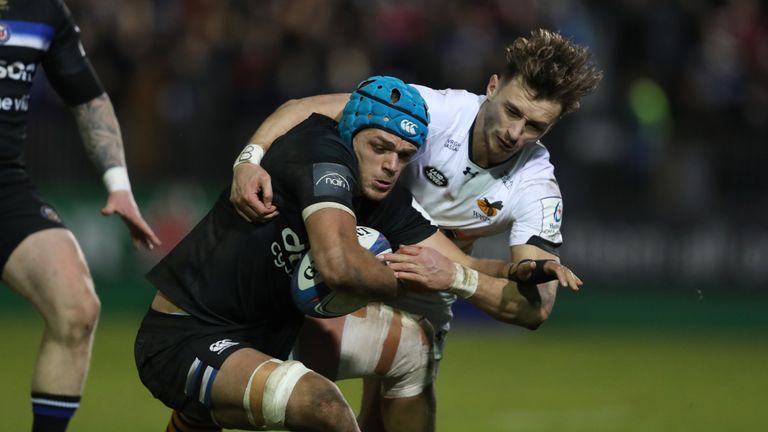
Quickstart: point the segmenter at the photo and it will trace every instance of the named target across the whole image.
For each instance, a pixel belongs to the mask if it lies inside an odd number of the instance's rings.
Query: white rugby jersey
[[[431,119],[424,152],[405,168],[400,178],[430,218],[453,239],[458,246],[469,254],[475,239],[509,231],[509,246],[530,243],[555,254],[562,241],[560,229],[563,209],[561,195],[547,149],[539,142],[529,144],[513,157],[502,164],[486,169],[471,162],[470,137],[473,123],[480,107],[487,97],[461,90],[436,90],[414,84],[427,103]],[[438,328],[451,319],[450,305],[456,299],[451,295],[435,296],[409,293],[403,300],[396,302],[393,306],[429,317]]]
[[[562,242],[560,230],[562,214],[562,198],[546,148],[540,143],[531,143],[506,162],[487,169],[476,165],[470,158],[470,132],[479,108],[486,98],[461,90],[435,90],[421,86],[415,86],[427,102],[431,118],[428,137],[423,154],[406,167],[401,179],[436,224],[447,231],[466,252],[476,239],[509,231],[509,246],[531,242],[540,247],[537,237],[545,242],[544,249],[554,252]]]

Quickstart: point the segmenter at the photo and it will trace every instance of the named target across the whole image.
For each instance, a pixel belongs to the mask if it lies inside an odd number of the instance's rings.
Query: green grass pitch
[[[717,332],[711,328],[670,331],[656,327],[640,331],[637,327],[600,330],[596,326],[579,328],[551,322],[534,333],[500,326],[472,327],[459,322],[450,336],[438,383],[438,430],[444,432],[485,431],[575,432],[721,431],[760,431],[768,429],[768,345],[764,336],[736,329]],[[99,326],[90,376],[81,409],[71,423],[71,431],[162,431],[169,412],[141,386],[133,365],[132,342],[140,314],[105,312]],[[3,347],[0,362],[4,375],[0,403],[0,431],[28,431],[31,419],[27,385],[42,323],[30,312],[4,310],[0,318],[0,338]],[[353,381],[340,384],[354,407],[359,401],[359,386]]]

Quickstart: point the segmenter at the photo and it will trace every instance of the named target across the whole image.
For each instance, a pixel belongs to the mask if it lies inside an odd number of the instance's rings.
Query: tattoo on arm
[[[108,169],[117,166],[126,166],[120,129],[113,107],[108,95],[105,93],[100,96],[72,108],[88,156],[102,173]]]

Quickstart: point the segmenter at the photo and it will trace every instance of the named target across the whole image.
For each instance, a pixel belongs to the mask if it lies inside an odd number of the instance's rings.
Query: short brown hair
[[[533,90],[537,99],[546,99],[558,101],[562,104],[562,115],[575,111],[579,108],[579,99],[595,91],[604,74],[590,61],[590,53],[588,49],[577,44],[558,33],[542,29],[531,31],[530,37],[519,37],[506,48],[506,66],[501,76],[503,84],[520,75],[525,83]]]

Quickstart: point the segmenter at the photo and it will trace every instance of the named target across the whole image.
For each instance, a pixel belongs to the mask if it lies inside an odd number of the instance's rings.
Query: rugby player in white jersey
[[[498,292],[467,295],[469,301],[495,319],[533,329],[547,319],[553,307],[558,282],[576,291],[582,282],[568,269],[559,265],[558,250],[561,244],[562,199],[546,147],[539,141],[562,116],[579,108],[579,100],[596,89],[603,75],[590,60],[589,51],[558,34],[543,29],[517,39],[507,48],[507,66],[501,74],[491,76],[484,96],[461,90],[436,90],[416,85],[428,105],[432,118],[424,153],[406,168],[401,179],[434,222],[468,253],[476,239],[508,231],[511,263],[506,275],[485,271],[495,277],[508,277],[514,282]],[[407,371],[399,370],[391,359],[409,352],[418,357],[419,344],[408,344],[399,334],[410,315],[398,316],[398,309],[427,318],[434,330],[435,359],[440,360],[442,345],[452,317],[451,306],[457,296],[446,293],[412,294],[386,305],[369,305],[366,310],[340,319],[307,321],[295,353],[314,369],[333,379],[366,377],[361,422],[362,430],[434,430],[434,392],[429,378],[403,392],[389,392],[398,385],[387,382],[412,380]],[[253,135],[246,163],[236,163],[230,199],[244,218],[251,220],[269,220],[279,212],[271,203],[272,192],[268,174],[257,165],[260,154],[274,139],[315,111],[338,119],[348,94],[316,96],[287,102],[271,115]],[[405,247],[386,258],[401,280],[420,281],[435,269],[422,249]],[[483,272],[488,261],[476,260],[472,267]]]

